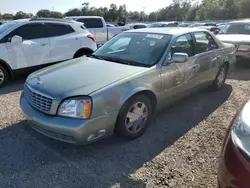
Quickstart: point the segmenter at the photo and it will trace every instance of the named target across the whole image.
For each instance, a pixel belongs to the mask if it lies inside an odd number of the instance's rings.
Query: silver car
[[[250,20],[239,20],[241,21],[236,21],[230,22],[225,26],[224,27],[217,36],[221,41],[229,43],[234,44],[237,50],[236,53],[236,57],[240,60],[245,60],[249,61],[250,59]]]
[[[128,139],[134,139],[140,137],[146,130],[154,114],[163,108],[201,88],[210,87],[215,90],[222,89],[228,72],[232,70],[236,62],[234,45],[221,43],[213,34],[206,30],[191,28],[150,28],[133,30],[119,34],[91,55],[72,60],[37,71],[28,77],[20,101],[20,105],[26,116],[30,126],[39,132],[50,137],[63,141],[76,144],[84,144],[92,142],[114,133]]]

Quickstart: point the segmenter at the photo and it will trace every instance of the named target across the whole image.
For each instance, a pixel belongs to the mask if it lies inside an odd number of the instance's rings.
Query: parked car
[[[106,27],[114,27],[116,26],[112,24],[108,24],[107,22]]]
[[[154,22],[156,23],[152,23],[149,27],[153,28],[162,27],[178,27],[178,22]]]
[[[59,19],[42,19],[24,19],[13,21],[11,21],[0,26],[0,87],[1,87],[8,82],[9,78],[14,76],[16,72],[21,71],[28,68],[47,65],[53,63],[63,61],[82,56],[82,55],[91,53],[96,50],[97,46],[94,38],[81,23]]]
[[[239,60],[241,59],[246,60],[250,60],[250,20],[246,20],[242,21],[235,21],[228,23],[228,25],[223,29],[220,32],[217,36],[221,41],[234,44],[237,50],[236,55]]]
[[[198,28],[205,29],[210,31],[214,34],[217,35],[220,31],[220,29],[218,27],[214,26],[200,26],[196,28]]]
[[[148,26],[148,24],[138,23],[139,24],[134,24],[133,27],[133,29],[138,29],[147,28]]]
[[[211,22],[213,23],[202,23],[198,22],[196,23],[190,24],[189,27],[194,27],[207,26],[216,26],[216,23]]]
[[[30,75],[25,82],[24,90],[21,96],[20,103],[30,126],[39,132],[50,137],[70,143],[81,144],[89,143],[114,133],[128,139],[134,139],[140,137],[146,130],[154,114],[174,102],[204,87],[210,87],[217,90],[222,88],[228,73],[232,70],[236,62],[234,45],[228,44],[223,44],[206,30],[187,28],[148,28],[140,30],[131,30],[118,35],[106,43],[90,56],[65,62],[36,72]]]
[[[243,105],[240,111],[236,114],[231,123],[226,133],[226,136],[223,145],[220,157],[218,176],[218,183],[220,188],[226,188],[230,187],[237,188],[246,188],[250,187],[250,146],[249,142],[250,134],[250,100]]]
[[[90,33],[92,33],[95,38],[98,45],[102,45],[109,40],[114,36],[124,31],[130,30],[128,29],[130,28],[126,26],[112,27],[108,27],[107,28],[106,23],[103,17],[95,16],[75,16],[73,17],[67,17],[64,19],[70,19],[75,20],[75,21],[84,23],[84,26],[88,29]]]

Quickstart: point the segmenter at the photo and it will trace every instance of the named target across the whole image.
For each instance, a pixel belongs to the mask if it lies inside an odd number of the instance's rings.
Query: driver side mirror
[[[22,37],[16,35],[11,38],[11,43],[14,44],[22,43],[23,41]]]
[[[170,63],[186,63],[187,62],[189,57],[188,58],[188,54],[184,53],[174,53],[171,59],[170,58]]]

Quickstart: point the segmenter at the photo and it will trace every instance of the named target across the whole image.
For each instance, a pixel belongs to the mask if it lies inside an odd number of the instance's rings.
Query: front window
[[[132,65],[149,67],[157,63],[158,60],[162,55],[169,43],[172,37],[171,35],[158,34],[148,33],[122,33],[112,39],[96,51],[93,55],[98,58],[119,63]]]
[[[231,23],[229,24],[223,28],[221,29],[220,34],[243,34],[250,35],[250,23]]]
[[[14,26],[19,22],[16,21],[10,21],[12,22],[8,22],[4,24],[0,25],[0,34]]]

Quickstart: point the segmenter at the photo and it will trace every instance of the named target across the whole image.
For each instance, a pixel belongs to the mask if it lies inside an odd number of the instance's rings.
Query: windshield
[[[127,64],[131,65],[149,67],[157,63],[158,60],[162,55],[169,43],[172,37],[171,35],[158,34],[148,33],[134,33],[123,33],[118,35],[105,44],[94,53],[93,55],[98,58],[119,63]]]
[[[221,29],[220,34],[245,34],[250,35],[250,23],[232,23],[230,24],[229,24]]]
[[[0,26],[0,34],[12,27],[18,23],[19,22],[13,21],[5,23],[1,25]]]

